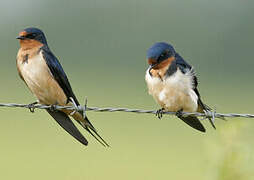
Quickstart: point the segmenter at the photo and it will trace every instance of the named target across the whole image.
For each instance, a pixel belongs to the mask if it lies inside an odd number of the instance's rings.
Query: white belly
[[[27,85],[33,94],[36,96],[40,103],[45,104],[62,104],[66,102],[66,97],[63,91],[58,84],[54,79],[51,74],[49,69],[44,59],[43,58],[41,53],[38,54],[38,55],[30,59],[29,58],[27,62],[23,62],[18,60],[17,63],[18,68]]]
[[[197,103],[198,97],[194,91],[193,88],[192,76],[191,72],[186,72],[188,73],[184,74],[178,69],[177,72],[169,77],[161,79],[157,77],[151,77],[148,71],[146,73],[146,78],[145,78],[147,83],[149,94],[151,94],[157,102],[159,104],[164,108],[169,111],[177,111],[183,109],[183,111],[189,112],[193,112],[197,111],[198,105]]]

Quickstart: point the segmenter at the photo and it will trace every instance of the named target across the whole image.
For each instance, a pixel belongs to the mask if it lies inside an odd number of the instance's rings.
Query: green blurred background
[[[87,95],[89,106],[110,107],[122,107],[148,109],[158,109],[159,107],[147,93],[144,76],[147,65],[145,59],[146,50],[155,42],[164,41],[172,43],[180,54],[196,68],[200,83],[199,88],[204,101],[218,112],[254,113],[253,78],[254,6],[254,0],[213,0],[84,0],[73,1],[61,0],[45,0],[41,1],[29,0],[0,0],[0,60],[1,102],[31,103],[35,100],[17,74],[15,60],[19,45],[15,38],[20,30],[32,26],[41,28],[46,34],[50,48],[60,60],[70,80],[75,93],[82,103]],[[238,119],[216,120],[217,131],[213,130],[208,122],[204,121],[208,133],[202,134],[192,129],[174,117],[165,115],[161,121],[152,115],[125,113],[102,113],[88,112],[89,117],[102,136],[110,143],[111,148],[105,149],[83,130],[82,131],[89,141],[89,146],[85,147],[76,141],[57,125],[46,112],[39,110],[32,114],[26,109],[1,108],[0,143],[0,179],[26,179],[97,180],[102,179],[141,180],[170,179],[211,180],[254,179],[254,151],[253,134],[254,124],[252,119]]]

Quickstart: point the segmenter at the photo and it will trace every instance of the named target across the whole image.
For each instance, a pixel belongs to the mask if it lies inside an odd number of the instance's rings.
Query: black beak
[[[26,38],[23,36],[17,36],[16,39],[24,40]]]

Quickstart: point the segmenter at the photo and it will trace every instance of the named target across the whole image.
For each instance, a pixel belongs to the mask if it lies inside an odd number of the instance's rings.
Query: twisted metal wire
[[[86,111],[105,112],[123,112],[142,113],[155,114],[159,113],[155,110],[132,109],[126,108],[119,108],[107,107],[103,108],[97,107],[87,107],[87,99],[84,106],[77,106],[74,102],[74,106],[64,106],[52,105],[32,104],[27,104],[7,103],[0,103],[0,107],[12,107],[25,108],[30,109],[31,112],[34,112],[34,109],[41,109],[60,110],[64,109],[69,110],[73,110],[73,113],[77,111],[83,113],[84,116],[86,116]],[[211,118],[214,122],[215,117],[216,118],[224,119],[225,117],[238,118],[236,117],[249,118],[254,118],[254,114],[249,114],[229,113],[218,113],[214,111],[210,111],[205,113],[191,112],[193,113],[187,112],[182,112],[182,115],[188,116],[189,115],[200,117],[203,117],[203,119]],[[160,112],[163,114],[175,115],[178,113],[174,112]]]

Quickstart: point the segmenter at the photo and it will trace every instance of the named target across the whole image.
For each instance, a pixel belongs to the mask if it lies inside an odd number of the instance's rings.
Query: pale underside
[[[26,63],[22,60],[17,59],[17,65],[20,73],[31,92],[35,95],[39,102],[39,103],[49,105],[72,105],[72,103],[70,103],[66,104],[67,100],[67,98],[64,92],[57,82],[53,77],[45,61],[41,52],[37,55],[36,54],[33,58],[29,58]],[[73,113],[73,118],[80,121],[84,121],[80,113]],[[72,112],[68,110],[63,110],[65,113],[69,114]]]
[[[56,81],[52,76],[48,67],[45,61],[42,56],[42,55],[41,51],[40,53],[32,58],[28,59],[27,62],[23,62],[22,60],[18,60],[17,63],[19,70],[27,85],[33,94],[34,94],[41,104],[57,104],[62,105],[66,104],[67,98],[63,91],[60,87]]]
[[[147,83],[149,94],[153,96],[156,101],[161,107],[166,109],[168,111],[172,111],[176,112],[177,111],[182,110],[186,112],[196,112],[198,108],[198,103],[197,105],[198,97],[196,94],[193,89],[193,80],[192,75],[193,77],[192,71],[190,71],[184,74],[180,71],[182,70],[177,69],[177,71],[172,75],[168,77],[164,76],[161,80],[159,77],[153,77],[149,74],[149,70],[147,70],[145,79]]]

